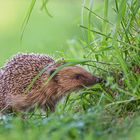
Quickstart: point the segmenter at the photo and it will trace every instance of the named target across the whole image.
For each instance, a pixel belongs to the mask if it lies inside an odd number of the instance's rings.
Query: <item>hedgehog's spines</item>
[[[53,62],[55,62],[53,57],[48,55],[49,54],[45,54],[33,53],[22,53],[18,52],[17,54],[12,56],[8,59],[5,61],[5,65],[2,67],[0,68],[3,69],[7,66],[7,64],[10,62],[15,61],[16,63],[17,59],[21,59],[20,58],[22,59],[24,56],[31,57],[29,58],[35,57],[39,58],[44,57],[49,58],[47,59]]]

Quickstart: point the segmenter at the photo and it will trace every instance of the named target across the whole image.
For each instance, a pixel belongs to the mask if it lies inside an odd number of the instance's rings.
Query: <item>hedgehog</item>
[[[55,72],[57,68],[63,65],[62,63],[56,63],[54,59],[51,57],[47,55],[43,54],[44,55],[38,54],[18,54],[12,58],[0,71],[0,108],[1,112],[28,112],[33,111],[36,107],[42,109],[46,112],[49,108],[52,112],[54,112],[57,104],[62,98],[74,91],[76,91],[82,89],[86,87],[92,86],[102,81],[102,79],[97,77],[93,75],[83,68],[79,66],[71,66],[65,67],[63,68],[59,71],[52,77],[46,85],[46,82],[51,75]],[[33,83],[30,89],[28,90],[27,90],[36,76],[38,76],[38,77]],[[40,75],[39,75],[42,70],[47,67],[47,69]]]

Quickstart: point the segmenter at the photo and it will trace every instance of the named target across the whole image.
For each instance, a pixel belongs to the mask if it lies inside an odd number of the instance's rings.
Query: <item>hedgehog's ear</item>
[[[49,72],[50,77],[56,70],[55,67],[53,70],[52,68]],[[56,81],[54,82],[57,82],[57,74],[55,74],[52,79]]]
[[[55,69],[51,69],[49,72],[50,76],[57,70]]]

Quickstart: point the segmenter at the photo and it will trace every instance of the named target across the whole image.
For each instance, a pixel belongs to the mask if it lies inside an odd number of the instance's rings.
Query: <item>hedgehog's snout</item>
[[[105,80],[101,78],[96,78],[96,83],[106,83],[106,80]]]
[[[102,78],[96,78],[96,83],[100,83],[104,80]]]

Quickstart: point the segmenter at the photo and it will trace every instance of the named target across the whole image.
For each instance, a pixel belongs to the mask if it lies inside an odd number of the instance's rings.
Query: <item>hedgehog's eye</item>
[[[82,76],[81,75],[81,74],[76,74],[75,77],[75,79],[79,80],[79,78],[80,80]]]

